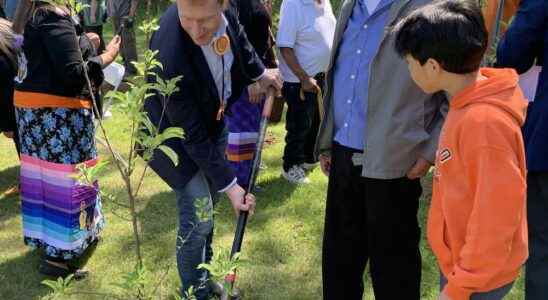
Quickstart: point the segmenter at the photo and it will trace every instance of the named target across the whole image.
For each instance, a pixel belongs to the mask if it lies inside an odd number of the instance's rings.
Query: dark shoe
[[[40,265],[39,272],[44,275],[56,278],[63,277],[61,278],[66,278],[71,275],[73,275],[73,279],[77,280],[81,280],[85,278],[89,275],[88,271],[68,266],[65,268],[54,265],[44,260]]]
[[[214,297],[221,298],[225,292],[223,285],[221,283],[210,280],[208,282],[209,288]]]
[[[241,291],[239,289],[235,288],[233,288],[232,294],[233,295],[229,296],[229,300],[239,300],[243,299],[243,295]]]
[[[215,282],[211,282],[210,287],[210,288],[215,299],[224,300],[239,300],[244,299],[240,290],[236,288],[233,288],[232,293],[232,295],[229,295],[227,290],[225,289],[221,283]]]

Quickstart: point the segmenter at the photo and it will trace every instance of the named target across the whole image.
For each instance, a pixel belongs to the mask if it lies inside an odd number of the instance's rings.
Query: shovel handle
[[[275,94],[276,92],[274,88],[268,88],[266,95],[266,99],[264,105],[262,113],[262,117],[266,118],[270,118],[272,111],[274,102]]]

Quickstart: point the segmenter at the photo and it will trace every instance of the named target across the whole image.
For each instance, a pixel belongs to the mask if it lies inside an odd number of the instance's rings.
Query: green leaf
[[[213,209],[209,197],[201,197],[203,198],[198,198],[194,200],[195,204],[194,204],[198,221],[202,223],[210,221],[212,218],[212,211]]]
[[[148,117],[146,117],[141,120],[141,124],[144,125],[147,130],[148,130],[149,134],[156,134],[157,130],[156,126],[152,123]]]
[[[57,281],[49,280],[44,280],[40,283],[43,285],[47,286],[54,292],[58,291],[59,288],[58,287]]]
[[[163,145],[161,145],[157,147],[160,150],[171,159],[171,160],[175,166],[178,166],[179,162],[178,156],[177,153],[167,146]]]
[[[169,139],[174,138],[184,139],[184,131],[182,128],[178,127],[170,127],[166,129],[161,133],[162,142]]]
[[[71,274],[65,278],[64,281],[64,286],[67,287],[68,287],[73,280],[74,276],[74,274]]]

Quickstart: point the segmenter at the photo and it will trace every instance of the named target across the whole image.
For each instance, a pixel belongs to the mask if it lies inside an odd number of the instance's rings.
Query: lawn
[[[325,203],[326,179],[318,168],[311,174],[312,184],[297,187],[288,183],[280,177],[284,127],[282,123],[269,128],[275,139],[274,144],[266,148],[264,156],[268,168],[260,173],[259,184],[264,189],[257,195],[258,201],[257,213],[250,221],[243,247],[243,257],[247,262],[240,272],[239,285],[245,291],[246,299],[321,299],[321,246]],[[175,239],[177,227],[176,206],[173,193],[158,177],[151,173],[146,178],[140,208],[144,238],[144,250],[147,268],[151,271],[154,279],[162,276],[168,268],[167,284],[163,287],[166,296],[180,286],[175,264]],[[27,249],[22,243],[19,199],[14,196],[6,197],[0,196],[0,299],[39,299],[48,294],[48,290],[39,283],[45,278],[37,273],[39,258],[37,254]],[[103,242],[89,262],[88,267],[93,273],[89,278],[75,285],[81,290],[106,292],[115,290],[113,283],[120,281],[121,276],[132,270],[134,261],[131,225],[117,216],[120,212],[111,204],[107,202],[104,208],[108,224],[103,236]],[[222,199],[217,209],[215,249],[230,249],[235,223],[234,215],[226,199]],[[17,156],[10,141],[2,137],[0,143],[0,192],[16,183],[18,170]],[[436,299],[438,272],[434,258],[423,239],[421,243],[423,258],[423,299]],[[112,138],[119,145],[123,145],[127,138],[126,120],[117,114],[106,122]],[[101,180],[102,188],[123,198],[122,182],[112,168]],[[429,180],[425,180],[425,191],[419,215],[423,229],[429,198]],[[507,299],[523,299],[521,291],[524,285],[520,281]],[[104,299],[96,296],[78,296],[70,299]],[[373,299],[370,289],[364,299]]]
[[[250,221],[243,246],[242,257],[247,262],[240,270],[238,284],[245,294],[245,299],[321,299],[321,249],[327,180],[318,168],[310,174],[312,184],[304,186],[293,186],[280,177],[285,130],[283,122],[272,126],[268,129],[275,142],[266,148],[263,156],[268,168],[260,172],[259,183],[263,190],[257,194],[258,203],[257,212]],[[40,283],[45,278],[37,272],[40,257],[22,244],[20,206],[18,196],[2,196],[3,191],[16,184],[19,169],[17,156],[11,142],[2,136],[0,140],[0,300],[19,299],[23,300],[40,299],[48,295],[50,291]],[[143,245],[146,266],[150,273],[151,280],[155,280],[167,274],[165,284],[159,287],[163,296],[166,300],[180,285],[175,262],[175,241],[178,219],[174,193],[154,174],[149,172],[142,191],[139,208],[144,238]],[[118,290],[113,284],[121,281],[122,276],[133,270],[134,265],[133,238],[130,224],[118,216],[124,212],[108,201],[103,204],[107,223],[102,242],[86,267],[93,273],[88,279],[76,283],[75,287],[82,291],[107,293]],[[235,227],[235,218],[227,199],[223,198],[216,209],[214,250],[230,249]],[[423,260],[422,299],[437,299],[439,277],[436,262],[423,237],[421,244]],[[116,148],[127,144],[129,128],[123,115],[115,113],[113,117],[105,122]],[[103,189],[119,197],[124,197],[122,181],[112,167],[99,181]],[[430,197],[430,176],[423,181],[425,190],[421,203],[419,216],[423,230]],[[523,281],[519,280],[507,299],[523,299]],[[96,295],[78,295],[65,299],[109,299]],[[364,299],[373,299],[370,286],[366,283],[367,289]],[[138,43],[141,50],[144,45],[144,40],[140,35]],[[100,147],[102,157],[106,157],[106,150]],[[365,275],[364,280],[369,281]]]

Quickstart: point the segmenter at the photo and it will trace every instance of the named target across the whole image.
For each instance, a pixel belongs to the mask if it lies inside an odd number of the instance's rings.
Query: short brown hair
[[[221,6],[223,10],[226,10],[229,4],[229,0],[217,0],[217,3]],[[190,0],[191,3],[195,4],[199,4],[204,3],[202,2],[206,0]]]

